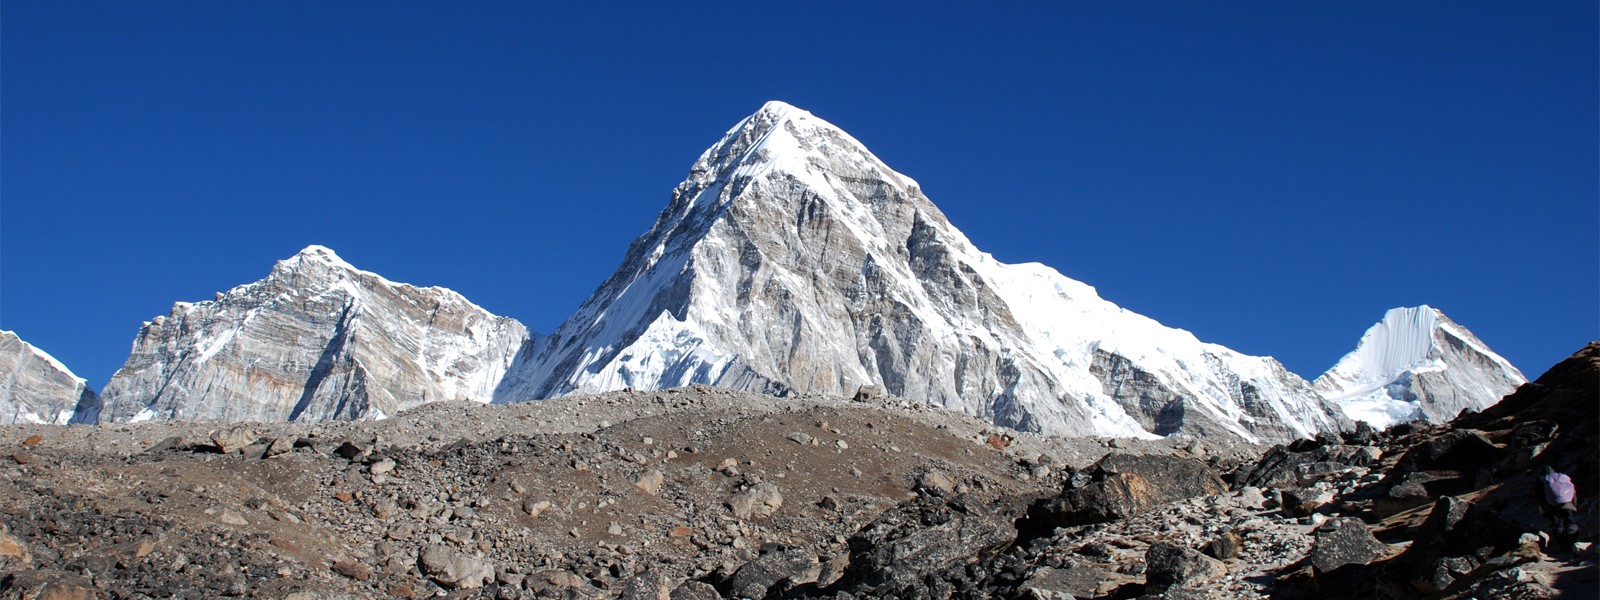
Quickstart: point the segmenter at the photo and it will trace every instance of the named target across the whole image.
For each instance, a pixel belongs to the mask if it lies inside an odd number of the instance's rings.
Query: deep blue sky
[[[700,151],[767,99],[784,99],[846,129],[922,188],[975,243],[1006,262],[1046,262],[1123,306],[1247,353],[1274,355],[1308,379],[1330,367],[1390,307],[1431,303],[1467,327],[1533,377],[1600,334],[1600,194],[1598,190],[1596,2],[1087,3],[748,3],[591,3],[45,2],[4,0],[0,7],[0,326],[53,353],[99,389],[121,363],[141,322],[263,275],[306,244],[327,244],[354,264],[398,281],[454,288],[486,308],[548,333],[616,267],[631,240],[649,226]]]

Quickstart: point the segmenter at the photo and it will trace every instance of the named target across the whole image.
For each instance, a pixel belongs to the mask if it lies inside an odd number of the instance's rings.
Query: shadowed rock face
[[[493,316],[450,290],[397,284],[350,266],[324,247],[311,247],[277,265],[266,279],[221,293],[215,301],[176,304],[170,314],[145,324],[126,363],[110,380],[98,405],[78,411],[77,422],[165,419],[199,420],[312,421],[377,417],[438,400],[488,400],[513,357],[530,339],[524,326],[511,319]]]
[[[94,403],[95,393],[86,387],[85,381],[77,377],[53,358],[22,340],[12,332],[0,330],[0,424],[27,423],[66,423],[79,403]]]
[[[1180,432],[1279,441],[1337,429],[1343,422],[1336,409],[1271,359],[1244,356],[1115,307],[1086,286],[1039,264],[1005,265],[976,249],[910,179],[890,169],[847,133],[801,110],[775,101],[740,123],[700,157],[652,228],[634,242],[620,267],[538,351],[523,357],[497,390],[496,402],[513,402],[574,393],[628,388],[655,389],[698,383],[769,393],[853,394],[859,386],[877,385],[892,394],[962,411],[1017,429],[1072,435],[1146,436]]]

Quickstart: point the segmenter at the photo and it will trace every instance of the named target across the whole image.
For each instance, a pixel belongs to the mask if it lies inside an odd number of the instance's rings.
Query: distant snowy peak
[[[1434,308],[1426,306],[1392,309],[1363,335],[1357,348],[1314,382],[1314,388],[1342,407],[1349,418],[1368,422],[1379,428],[1419,418],[1438,423],[1451,419],[1463,409],[1482,410],[1527,381],[1521,372],[1469,331]]]
[[[92,403],[95,393],[87,388],[85,379],[76,376],[63,364],[47,353],[22,340],[12,331],[0,331],[0,424],[33,423],[66,424],[80,403]]]
[[[267,278],[219,293],[214,301],[176,303],[169,314],[146,323],[135,340],[133,352],[107,385],[97,409],[80,411],[77,422],[132,421],[151,419],[304,420],[379,418],[422,403],[440,400],[488,400],[517,353],[533,342],[525,327],[512,319],[492,315],[449,289],[397,283],[350,265],[327,247],[312,246],[276,264]]]
[[[649,389],[700,383],[771,393],[851,394],[863,384],[991,419],[1003,425],[1051,433],[1149,436],[1190,433],[1272,441],[1307,436],[1342,425],[1338,411],[1272,359],[1244,356],[1101,300],[1093,288],[1039,264],[1006,265],[977,249],[922,192],[912,178],[896,173],[847,133],[801,109],[772,101],[733,127],[697,159],[652,228],[634,242],[619,268],[540,348],[505,377],[495,401],[516,401],[627,387]]]

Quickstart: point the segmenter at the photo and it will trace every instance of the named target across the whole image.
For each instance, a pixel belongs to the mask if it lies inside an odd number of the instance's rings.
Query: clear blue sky
[[[1043,261],[1123,306],[1247,353],[1273,355],[1308,379],[1328,368],[1390,307],[1427,303],[1439,307],[1533,377],[1600,334],[1600,194],[1598,190],[1596,2],[1080,2],[1034,3],[705,2],[673,3],[44,2],[5,0],[0,6],[0,326],[53,353],[99,389],[123,360],[142,321],[266,275],[273,263],[314,242],[392,280],[454,288],[488,309],[549,333],[616,267],[631,240],[649,226],[700,151],[769,98],[788,101],[848,130],[924,190],[977,245],[1008,262]]]

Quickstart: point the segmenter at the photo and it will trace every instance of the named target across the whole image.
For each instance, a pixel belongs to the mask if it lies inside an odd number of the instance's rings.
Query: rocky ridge
[[[218,294],[214,301],[175,304],[170,314],[142,326],[125,365],[113,375],[97,401],[80,407],[75,422],[123,422],[153,419],[260,421],[306,421],[378,418],[429,402],[488,399],[517,353],[535,342],[520,322],[488,313],[451,290],[398,284],[349,265],[326,247],[312,246],[277,264],[265,279]]]
[[[376,422],[246,424],[157,422],[69,428],[23,425],[0,429],[0,573],[0,597],[111,597],[856,598],[898,597],[1027,598],[1592,598],[1596,590],[1596,447],[1600,346],[1596,342],[1495,406],[1444,425],[1410,424],[1380,432],[1369,427],[1268,448],[1178,435],[1157,441],[1049,437],[1011,431],[899,397],[771,397],[705,387],[578,396],[511,406],[437,402]],[[1543,535],[1533,473],[1546,464],[1570,473],[1579,487],[1579,544],[1564,548]]]
[[[27,423],[67,424],[76,407],[83,403],[93,403],[96,396],[83,379],[76,376],[64,365],[45,352],[20,339],[14,332],[0,330],[0,388],[0,424]]]

